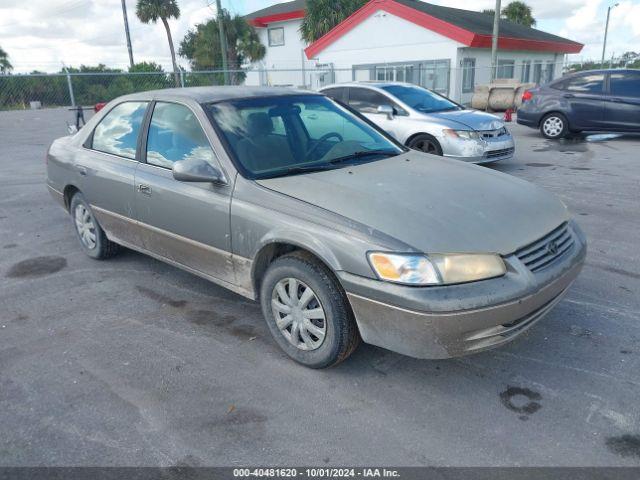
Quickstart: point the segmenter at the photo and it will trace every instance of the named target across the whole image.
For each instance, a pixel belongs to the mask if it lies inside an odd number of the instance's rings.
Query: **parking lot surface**
[[[322,371],[309,370],[290,361],[271,339],[258,305],[192,275],[130,250],[102,263],[82,255],[68,216],[52,201],[45,186],[45,152],[52,139],[64,135],[72,114],[64,110],[0,112],[0,455],[0,465],[161,465],[280,465],[595,466],[640,465],[640,137],[590,136],[555,143],[542,139],[536,131],[510,123],[517,142],[515,159],[490,167],[535,183],[558,195],[568,206],[589,238],[589,252],[584,270],[564,300],[525,336],[503,348],[473,356],[441,361],[416,360],[365,344],[339,367]]]

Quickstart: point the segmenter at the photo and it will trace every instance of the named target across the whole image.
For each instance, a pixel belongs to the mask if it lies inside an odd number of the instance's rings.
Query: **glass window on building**
[[[504,60],[498,60],[497,67],[497,71],[496,78],[501,79],[513,79],[515,76],[515,60],[502,59]]]
[[[447,60],[433,60],[422,62],[420,65],[420,80],[419,84],[424,87],[446,95],[448,95],[449,88],[450,60],[446,59]]]
[[[542,80],[542,62],[540,61],[535,61],[533,67],[533,82],[537,84],[540,84]]]
[[[268,29],[268,38],[269,46],[282,46],[285,44],[284,37],[284,27],[278,27],[276,28],[272,28]]]
[[[555,62],[551,61],[547,61],[546,66],[545,76],[545,80],[547,83],[552,81],[554,77]]]
[[[465,93],[473,92],[475,87],[475,67],[476,63],[475,58],[464,58],[462,62],[462,92]]]
[[[529,60],[524,60],[522,63],[521,78],[521,82],[523,83],[527,83],[530,81],[531,69],[531,61]]]

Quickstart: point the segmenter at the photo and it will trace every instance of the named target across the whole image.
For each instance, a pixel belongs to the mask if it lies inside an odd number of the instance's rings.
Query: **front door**
[[[609,76],[609,93],[605,98],[605,119],[608,129],[615,130],[636,130],[640,129],[640,71],[628,71],[611,72]]]
[[[402,142],[402,136],[403,130],[397,118],[388,118],[387,114],[378,113],[378,107],[381,105],[387,105],[392,107],[396,115],[406,115],[406,112],[391,99],[379,92],[368,88],[350,87],[348,90],[348,102],[349,106],[366,116],[370,120],[398,140]]]
[[[109,111],[96,127],[75,159],[75,167],[78,173],[78,186],[89,203],[99,223],[112,240],[134,245],[138,245],[137,229],[135,225],[134,179],[139,151],[139,139],[141,128],[149,102],[135,101],[127,101],[119,104]]]
[[[196,157],[210,161],[216,168],[220,168],[215,154],[195,112],[185,105],[176,103],[158,102],[154,105],[143,149],[144,157],[136,172],[135,183],[136,212],[143,238],[143,247],[149,252],[169,261],[230,284],[235,283],[230,244],[230,206],[232,187],[205,182],[180,182],[173,178],[172,167],[175,161]]]

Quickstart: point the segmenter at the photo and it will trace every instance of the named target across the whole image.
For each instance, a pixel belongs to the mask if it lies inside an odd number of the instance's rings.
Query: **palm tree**
[[[231,17],[228,11],[223,8],[221,17],[224,23],[224,29],[226,33],[228,63],[231,70],[231,83],[236,84],[241,82],[246,76],[244,72],[239,71],[246,62],[254,62],[264,58],[266,50],[254,28],[248,24],[243,17],[236,15]],[[180,55],[190,60],[192,70],[210,70],[222,68],[221,62],[222,52],[219,39],[219,18],[213,18],[204,23],[196,25],[194,29],[188,31],[180,44],[179,51]]]
[[[164,25],[167,35],[171,55],[176,87],[179,86],[179,72],[176,61],[176,57],[170,27],[168,23],[168,19],[173,18],[177,19],[180,15],[180,10],[176,0],[137,0],[136,10],[136,14],[142,23],[155,23],[160,19]]]
[[[513,1],[503,8],[501,13],[503,17],[515,23],[524,25],[528,27],[532,27],[536,25],[536,21],[533,16],[531,8],[525,3],[521,1]]]
[[[300,28],[301,36],[307,43],[311,43],[318,39],[354,12],[365,4],[368,0],[308,0],[306,12]]]
[[[8,58],[8,54],[0,46],[0,73],[4,74],[9,72],[9,71],[13,69],[13,65],[9,62]]]

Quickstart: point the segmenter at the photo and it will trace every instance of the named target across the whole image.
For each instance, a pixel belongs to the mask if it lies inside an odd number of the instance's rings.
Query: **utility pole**
[[[229,84],[228,60],[227,53],[227,48],[226,37],[224,29],[223,18],[223,12],[221,4],[221,0],[216,0],[218,22],[218,26],[222,56],[222,64],[224,72],[224,80],[225,86]]]
[[[123,13],[125,31],[129,58],[130,62],[130,66],[133,67],[134,63],[129,29],[127,12],[126,5],[126,0],[121,0]]]
[[[501,12],[501,0],[496,0],[494,16],[493,29],[492,42],[491,65],[491,73],[490,77],[492,82],[496,78],[497,74],[497,52],[498,46],[499,28],[499,24]]]
[[[601,61],[601,68],[604,68],[605,54],[606,46],[608,31],[609,20],[610,16],[610,12],[611,10],[619,5],[618,3],[608,7],[607,12],[604,37],[602,54]]]

